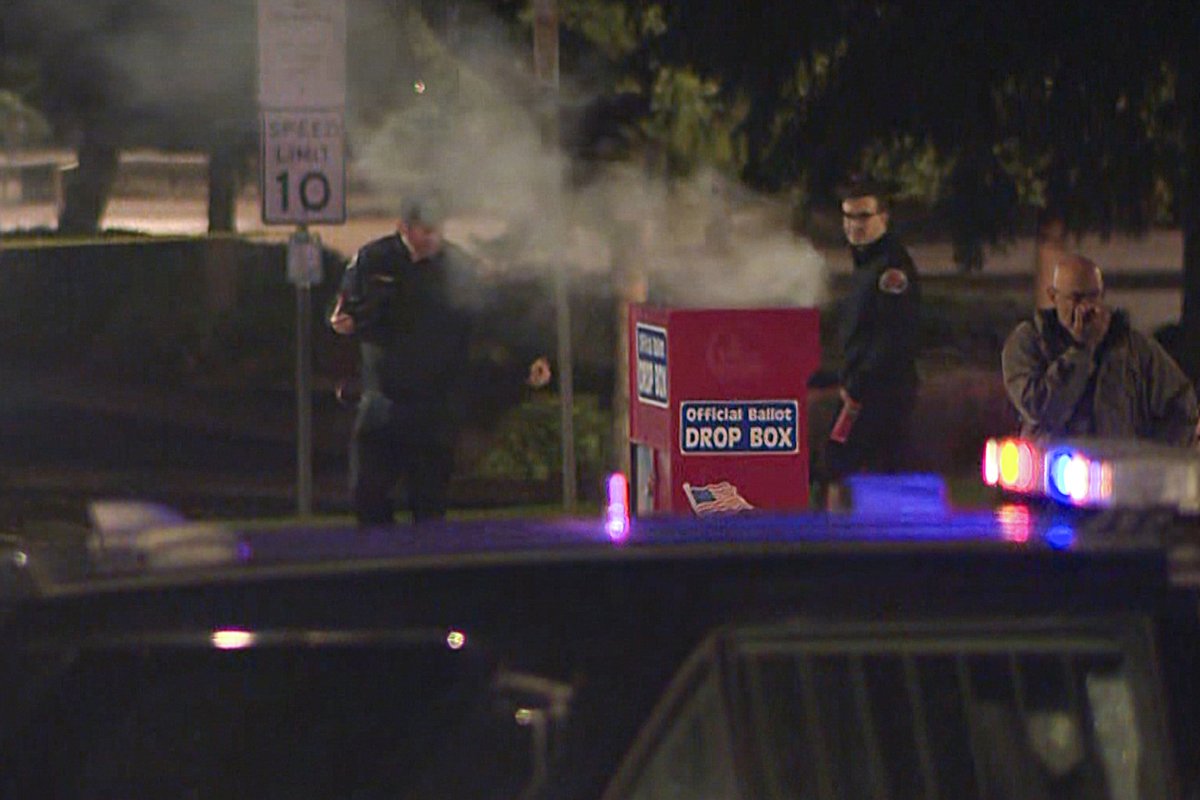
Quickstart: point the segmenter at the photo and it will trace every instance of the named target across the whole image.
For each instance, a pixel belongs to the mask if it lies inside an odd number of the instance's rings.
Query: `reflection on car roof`
[[[131,582],[187,583],[374,570],[449,569],[489,565],[555,563],[605,560],[666,560],[816,553],[850,555],[891,550],[913,551],[1043,552],[1118,548],[1143,550],[1158,546],[1149,526],[1124,523],[1121,537],[1077,535],[1098,525],[1068,514],[1014,505],[981,511],[950,511],[887,516],[877,513],[738,514],[703,518],[657,517],[636,519],[617,539],[610,535],[603,519],[486,520],[432,523],[361,529],[352,526],[300,525],[280,529],[238,528],[212,522],[163,525],[107,537],[93,533],[82,570],[51,566],[55,559],[42,559],[48,566],[33,570],[41,592],[90,591]]]

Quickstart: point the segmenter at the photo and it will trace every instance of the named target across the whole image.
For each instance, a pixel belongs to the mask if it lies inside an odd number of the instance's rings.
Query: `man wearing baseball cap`
[[[414,522],[444,518],[457,434],[461,422],[473,321],[482,303],[466,253],[443,242],[444,205],[436,194],[418,194],[404,199],[395,232],[365,245],[347,266],[329,323],[337,334],[356,337],[360,346],[362,390],[350,445],[350,477],[353,507],[360,526],[381,525],[393,522],[392,488],[403,477]]]

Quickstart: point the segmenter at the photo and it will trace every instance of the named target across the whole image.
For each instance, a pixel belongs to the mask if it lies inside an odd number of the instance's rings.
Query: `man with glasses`
[[[1198,415],[1196,394],[1188,378],[1157,342],[1132,328],[1126,314],[1105,304],[1102,271],[1090,260],[1077,254],[1063,258],[1055,267],[1052,285],[1046,289],[1053,308],[1038,311],[1033,320],[1020,323],[1006,341],[1002,355],[1003,376],[1008,396],[1020,415],[1023,436],[1091,436],[1147,439],[1186,446],[1194,440]]]
[[[889,230],[887,194],[882,186],[861,180],[853,182],[843,191],[841,207],[844,232],[851,249],[854,265],[850,292],[841,306],[840,336],[844,356],[840,377],[842,405],[826,445],[826,463],[831,481],[827,496],[827,507],[837,510],[843,503],[839,482],[846,476],[859,471],[897,472],[907,451],[909,424],[917,393],[918,320],[920,308],[920,291],[917,270],[909,253]]]

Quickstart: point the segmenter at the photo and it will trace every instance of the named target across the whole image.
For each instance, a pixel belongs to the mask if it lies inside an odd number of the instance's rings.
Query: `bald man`
[[[1034,320],[1022,322],[1007,339],[1002,354],[1003,376],[1008,396],[1020,414],[1023,436],[1090,436],[1146,439],[1183,446],[1193,443],[1198,419],[1197,399],[1189,379],[1159,344],[1132,328],[1125,313],[1105,305],[1102,272],[1091,260],[1078,255],[1068,255],[1058,262],[1046,294],[1054,307],[1037,311]]]

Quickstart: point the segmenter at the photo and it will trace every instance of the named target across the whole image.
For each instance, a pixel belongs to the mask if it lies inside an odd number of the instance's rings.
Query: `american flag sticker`
[[[693,512],[697,515],[705,515],[715,513],[742,512],[756,508],[740,495],[736,486],[724,481],[719,483],[694,486],[685,482],[683,488]]]

